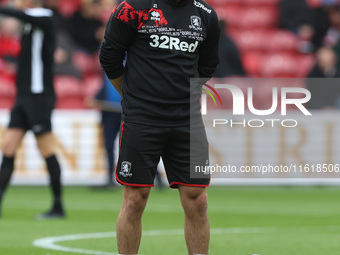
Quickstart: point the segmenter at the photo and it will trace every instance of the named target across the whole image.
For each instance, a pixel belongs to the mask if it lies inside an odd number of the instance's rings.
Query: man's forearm
[[[122,94],[122,85],[123,75],[115,79],[109,79],[111,83],[121,96]]]
[[[35,17],[35,16],[27,14],[27,13],[21,10],[19,10],[11,8],[4,8],[0,6],[0,14],[9,16],[14,17],[25,22],[27,22],[39,27],[43,29],[50,29],[49,22],[46,23],[46,19],[43,19],[43,17],[48,18],[46,17],[52,16],[52,11],[45,11],[44,16]]]

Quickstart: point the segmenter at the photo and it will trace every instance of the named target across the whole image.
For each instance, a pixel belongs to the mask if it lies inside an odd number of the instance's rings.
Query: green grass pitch
[[[209,192],[209,211],[212,230],[210,255],[248,255],[252,254],[267,255],[331,255],[340,254],[340,188],[314,187],[210,187]],[[68,216],[66,220],[43,221],[34,220],[35,215],[42,212],[48,208],[50,199],[48,187],[10,187],[3,205],[3,216],[0,220],[0,255],[56,255],[77,254],[73,252],[49,250],[33,246],[34,240],[46,237],[90,233],[111,232],[115,231],[115,222],[120,207],[122,192],[122,188],[112,191],[102,190],[94,191],[89,188],[69,187],[65,189],[64,196]],[[165,189],[161,191],[154,189],[151,194],[147,208],[143,218],[143,228],[149,235],[143,237],[139,254],[154,255],[187,254],[183,235],[170,230],[183,229],[183,214],[176,190]],[[84,239],[63,241],[56,244],[65,247],[96,251],[100,254],[117,253],[115,237],[106,238]],[[150,230],[159,230],[162,235],[150,235]]]

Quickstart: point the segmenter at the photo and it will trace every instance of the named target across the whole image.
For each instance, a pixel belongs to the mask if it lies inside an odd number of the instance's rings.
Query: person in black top
[[[226,33],[226,25],[227,27],[226,21],[220,19],[220,25],[221,33],[219,45],[220,45],[219,52],[220,62],[218,68],[214,74],[214,77],[218,78],[222,78],[232,76],[246,76],[246,73],[242,63],[240,54],[238,49],[236,45]]]
[[[101,20],[98,18],[100,11],[100,2],[97,0],[83,0],[82,3],[81,9],[74,13],[74,15],[70,18],[68,27],[71,36],[74,41],[79,49],[91,55],[97,52],[103,37],[105,27]]]
[[[311,99],[307,104],[308,109],[334,109],[339,106],[340,98],[340,87],[339,85],[340,71],[337,65],[338,58],[335,52],[332,48],[322,47],[317,50],[316,55],[316,63],[311,71],[308,76],[307,83],[307,89],[314,95]]]
[[[122,96],[122,121],[120,139],[120,153],[115,174],[118,182],[124,186],[124,196],[121,210],[117,222],[117,234],[118,250],[120,254],[137,254],[141,237],[141,218],[151,189],[154,185],[154,177],[160,157],[162,157],[171,188],[178,188],[185,213],[185,236],[189,254],[208,254],[209,242],[209,224],[207,212],[207,199],[206,188],[210,182],[210,178],[191,178],[190,172],[192,164],[205,166],[209,163],[208,150],[208,143],[200,111],[200,94],[191,97],[191,89],[197,88],[200,92],[200,84],[191,86],[190,78],[211,78],[217,67],[220,31],[218,18],[214,9],[202,0],[124,0],[113,12],[107,25],[105,39],[101,47],[100,58],[102,66],[112,84]],[[190,151],[190,135],[195,135],[195,149]],[[127,65],[123,66],[124,53],[127,52]]]
[[[3,158],[0,170],[0,203],[1,201],[13,171],[15,154],[27,130],[32,130],[36,137],[38,147],[42,156],[45,158],[50,178],[54,201],[53,205],[50,211],[39,216],[39,218],[53,218],[64,217],[65,215],[62,205],[61,196],[60,167],[57,159],[55,155],[55,140],[51,131],[51,114],[56,100],[53,84],[53,58],[55,47],[55,29],[52,17],[52,11],[41,8],[43,0],[16,0],[15,5],[16,9],[8,8],[0,8],[0,14],[16,17],[24,22],[24,31],[22,37],[22,49],[18,60],[17,83],[17,96],[16,101],[11,113],[10,123],[2,141],[2,146]]]

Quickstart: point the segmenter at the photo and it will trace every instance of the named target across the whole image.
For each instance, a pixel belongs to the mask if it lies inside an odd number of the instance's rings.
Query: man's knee
[[[206,192],[204,192],[200,194],[194,199],[193,208],[195,215],[201,218],[205,218],[207,216],[208,206],[208,200]]]
[[[183,201],[183,205],[186,215],[190,217],[195,217],[204,218],[207,216],[208,204],[208,197],[205,189],[198,189],[194,188],[190,189],[190,187],[185,193],[185,198]]]
[[[55,154],[55,141],[53,136],[52,133],[47,133],[36,137],[37,142],[37,146],[42,156],[42,157],[47,158]]]
[[[150,191],[149,188],[139,188],[125,187],[124,195],[123,206],[125,213],[132,217],[133,215],[138,217],[141,216],[145,208],[148,197]]]
[[[9,157],[14,157],[18,148],[20,144],[20,142],[14,141],[9,140],[11,139],[5,138],[2,144],[1,145],[1,150],[4,156]]]
[[[37,146],[40,153],[43,158],[46,158],[50,157],[50,156],[55,154],[54,150],[49,148],[48,146],[44,145],[42,145],[38,143]]]
[[[11,143],[7,141],[4,141],[1,146],[1,150],[4,155],[8,157],[13,157],[15,154],[16,150],[15,146]]]
[[[17,150],[20,145],[22,139],[25,134],[25,130],[19,129],[13,129],[11,128],[6,131],[2,141],[1,148],[1,150],[4,156],[9,157],[14,157],[15,154]]]

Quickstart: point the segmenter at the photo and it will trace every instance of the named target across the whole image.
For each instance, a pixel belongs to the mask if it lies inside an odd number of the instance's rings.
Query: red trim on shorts
[[[122,124],[121,133],[120,140],[119,151],[119,155],[120,153],[122,141],[123,132],[124,128],[125,121],[123,121]]]
[[[208,187],[210,185],[210,181],[209,180],[209,184],[205,185],[194,184],[190,184],[178,182],[174,182],[169,185],[169,186],[171,189],[173,185],[179,185],[193,187]]]
[[[154,184],[137,184],[127,183],[120,180],[117,174],[117,171],[115,171],[115,174],[117,182],[121,184],[122,185],[130,186],[135,187],[154,187]]]
[[[117,171],[118,165],[116,167],[115,173],[115,177],[118,183],[120,183],[122,185],[138,187],[152,187],[155,185],[151,184],[153,185],[143,184],[134,184],[126,183],[122,181],[118,178]],[[120,154],[121,147],[122,141],[122,139],[124,127],[125,121],[123,121],[122,124],[120,140],[119,151],[119,156]],[[119,162],[119,158],[117,162],[117,163]]]

